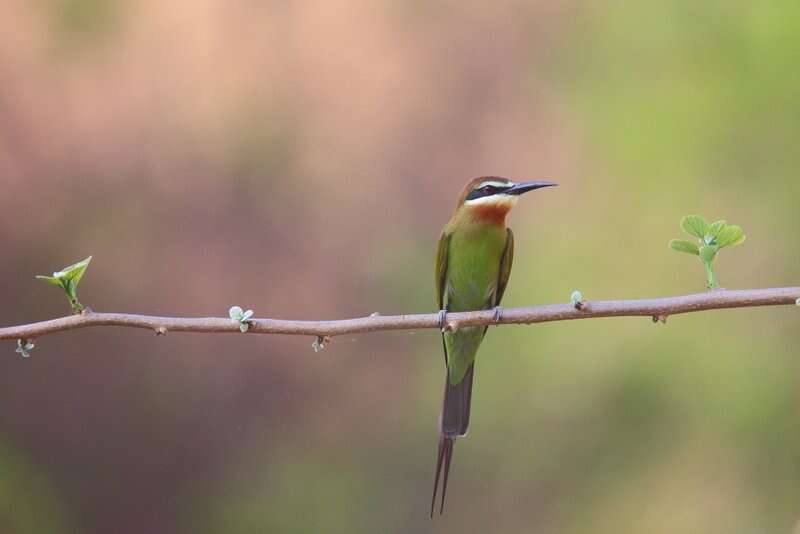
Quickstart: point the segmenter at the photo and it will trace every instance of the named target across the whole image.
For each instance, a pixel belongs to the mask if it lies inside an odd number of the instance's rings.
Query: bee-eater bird
[[[501,177],[482,177],[471,180],[462,190],[455,212],[443,230],[439,242],[436,262],[435,281],[446,368],[445,392],[439,427],[438,456],[431,508],[431,517],[433,516],[440,477],[442,481],[440,514],[443,510],[455,438],[465,436],[468,431],[475,356],[488,328],[484,326],[458,328],[455,332],[446,331],[446,313],[495,308],[495,319],[499,320],[501,316],[500,304],[510,276],[514,249],[514,238],[511,229],[506,227],[506,217],[522,193],[558,184],[543,181],[515,182]]]

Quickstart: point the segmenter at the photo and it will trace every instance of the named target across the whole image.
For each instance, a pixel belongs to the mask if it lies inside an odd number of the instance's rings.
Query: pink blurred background
[[[94,254],[78,293],[93,310],[222,317],[233,304],[254,309],[258,317],[329,318],[434,310],[432,272],[436,241],[464,181],[481,174],[559,181],[561,187],[526,198],[512,217],[518,252],[506,305],[566,301],[574,288],[591,298],[632,298],[702,291],[702,267],[666,248],[682,215],[697,211],[743,225],[749,242],[720,256],[719,276],[727,287],[796,285],[800,246],[792,236],[798,222],[796,78],[786,68],[797,49],[791,3],[767,7],[606,2],[505,2],[468,7],[459,2],[337,2],[6,0],[0,11],[0,273],[4,301],[0,324],[10,325],[63,315],[69,310],[57,291],[32,278]],[[777,309],[736,311],[673,318],[665,328],[642,320],[610,320],[492,330],[480,356],[471,435],[457,446],[445,517],[428,520],[442,379],[440,344],[434,331],[345,336],[314,354],[310,338],[168,334],[106,328],[43,337],[29,359],[16,358],[9,342],[0,363],[1,530],[5,532],[787,532],[799,514],[797,311]]]

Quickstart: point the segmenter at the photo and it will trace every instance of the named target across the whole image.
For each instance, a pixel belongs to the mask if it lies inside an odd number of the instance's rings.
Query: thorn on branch
[[[662,324],[666,324],[667,322],[668,315],[664,314],[660,314],[662,315],[654,315],[652,318],[652,322],[655,323],[661,322]]]

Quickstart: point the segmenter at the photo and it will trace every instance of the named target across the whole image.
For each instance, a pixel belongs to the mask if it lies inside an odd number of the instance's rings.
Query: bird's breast
[[[453,233],[449,250],[447,280],[448,303],[450,311],[465,311],[486,308],[493,300],[493,296],[496,291],[501,260],[507,237],[505,228],[489,226]]]

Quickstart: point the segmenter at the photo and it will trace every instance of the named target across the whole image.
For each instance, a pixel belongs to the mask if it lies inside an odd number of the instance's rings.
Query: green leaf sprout
[[[93,256],[90,256],[85,259],[69,266],[65,267],[59,271],[54,272],[52,276],[37,275],[36,278],[61,288],[65,293],[72,309],[73,313],[80,313],[86,308],[77,300],[77,287],[85,272]]]
[[[30,357],[30,352],[34,349],[35,345],[32,341],[19,339],[17,342],[17,347],[14,351],[19,354],[24,358]]]
[[[322,352],[331,341],[331,338],[328,336],[317,336],[315,340],[312,343],[312,347],[315,352]]]
[[[240,306],[234,306],[229,309],[229,316],[232,322],[239,324],[239,328],[242,333],[247,332],[252,324],[250,320],[253,315],[253,310],[244,311]]]
[[[684,216],[681,222],[681,227],[686,233],[699,239],[703,240],[709,229],[709,224],[702,216],[694,215]]]
[[[709,289],[715,289],[719,287],[713,267],[714,262],[720,249],[729,246],[739,245],[746,239],[741,227],[734,225],[728,225],[726,221],[720,220],[710,224],[700,215],[689,215],[682,218],[680,225],[684,232],[697,239],[697,243],[691,241],[674,239],[669,242],[669,246],[675,251],[696,255],[706,268],[707,285]]]
[[[669,246],[676,251],[699,255],[699,249],[698,245],[692,242],[685,240],[680,240],[674,239],[670,241]]]

